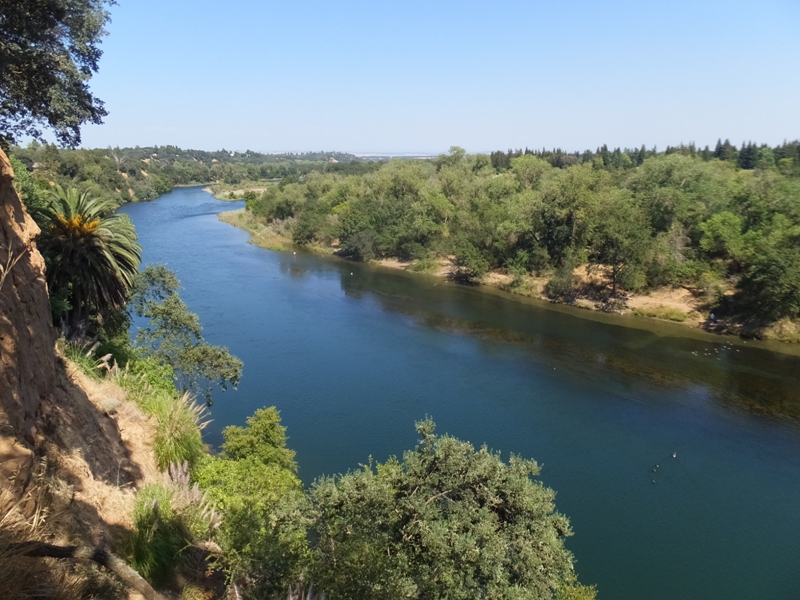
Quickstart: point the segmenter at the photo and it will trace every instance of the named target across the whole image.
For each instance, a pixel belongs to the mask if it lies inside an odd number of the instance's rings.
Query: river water
[[[358,467],[371,456],[380,461],[415,446],[414,421],[432,415],[440,431],[497,450],[536,459],[543,466],[541,480],[557,491],[557,508],[569,517],[576,535],[568,539],[582,582],[598,584],[600,599],[798,599],[800,590],[800,358],[762,344],[717,337],[685,327],[589,313],[402,272],[303,253],[273,252],[248,244],[248,233],[219,221],[216,213],[241,207],[241,203],[222,203],[199,188],[182,188],[149,203],[124,206],[138,230],[145,263],[165,263],[182,280],[181,296],[204,323],[206,340],[227,346],[245,362],[240,389],[216,394],[206,441],[218,445],[223,426],[242,423],[258,407],[277,405],[305,480]]]

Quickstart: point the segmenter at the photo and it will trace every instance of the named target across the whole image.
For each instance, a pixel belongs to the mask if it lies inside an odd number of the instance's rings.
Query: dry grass
[[[218,218],[222,221],[248,231],[251,235],[250,242],[267,249],[282,251],[293,245],[292,236],[290,231],[293,220],[277,221],[267,224],[243,209],[219,213]]]
[[[788,318],[784,318],[768,326],[761,331],[759,337],[768,340],[774,340],[792,343],[800,343],[800,322]]]
[[[27,600],[32,598],[54,600],[74,600],[93,597],[112,598],[125,598],[125,591],[121,585],[92,566],[71,561],[25,557],[21,556],[14,544],[30,541],[63,542],[68,534],[65,530],[63,518],[69,506],[66,486],[51,471],[46,461],[41,461],[35,466],[33,482],[22,499],[17,499],[7,490],[0,490],[0,550],[0,597],[4,600]]]
[[[61,358],[57,362],[57,376],[52,398],[42,404],[41,434],[35,452],[11,435],[0,435],[0,599],[42,598],[71,600],[79,598],[127,598],[127,590],[115,579],[104,574],[96,566],[78,561],[21,557],[11,545],[20,542],[37,541],[61,545],[100,545],[114,547],[132,526],[131,514],[137,488],[149,479],[159,477],[152,450],[154,426],[149,417],[126,399],[124,391],[107,379],[96,380],[86,376],[78,366]],[[12,433],[4,427],[2,433]]]

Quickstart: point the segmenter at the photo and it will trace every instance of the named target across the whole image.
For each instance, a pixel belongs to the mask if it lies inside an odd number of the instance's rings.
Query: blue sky
[[[83,146],[90,147],[173,144],[190,148],[272,151],[337,150],[357,152],[441,152],[456,144],[472,152],[521,147],[561,147],[568,150],[593,149],[602,144],[651,147],[690,141],[713,145],[719,137],[773,143],[800,138],[800,4],[797,0],[725,1],[529,1],[479,2],[470,0],[340,1],[295,0],[282,2],[178,0],[120,0],[113,9],[100,70],[90,84],[110,112],[103,125],[84,127]]]

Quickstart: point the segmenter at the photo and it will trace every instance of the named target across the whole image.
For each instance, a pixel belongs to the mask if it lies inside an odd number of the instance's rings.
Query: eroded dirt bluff
[[[18,469],[27,459],[31,447],[35,445],[44,406],[50,403],[55,383],[55,335],[51,321],[43,258],[36,247],[35,238],[40,230],[25,210],[12,184],[14,173],[7,156],[0,149],[0,284],[0,405],[0,436],[6,441],[0,445],[0,475]]]
[[[145,481],[158,477],[152,452],[153,424],[134,404],[126,400],[124,391],[111,381],[92,382],[56,351],[56,333],[52,325],[43,257],[37,249],[35,239],[41,230],[25,210],[12,185],[14,173],[7,157],[0,149],[0,336],[0,523],[12,508],[28,518],[37,509],[35,489],[42,487],[40,474],[46,470],[50,488],[59,488],[63,493],[51,494],[50,505],[37,508],[59,512],[57,532],[71,539],[80,538],[95,543],[105,543],[112,536],[114,527],[126,527],[135,489]]]

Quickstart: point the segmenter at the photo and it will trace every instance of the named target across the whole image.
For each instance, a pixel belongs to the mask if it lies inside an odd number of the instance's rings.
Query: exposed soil
[[[642,295],[634,295],[629,298],[627,303],[630,308],[654,308],[663,307],[672,308],[685,313],[698,312],[702,311],[702,299],[699,294],[692,291],[686,288],[681,287],[679,288],[660,288],[653,290],[646,294]]]
[[[52,442],[48,446],[48,456],[58,464],[57,476],[72,488],[70,515],[94,543],[115,543],[113,538],[132,526],[131,515],[136,491],[145,484],[161,479],[152,449],[155,430],[152,420],[133,403],[128,401],[123,390],[110,380],[94,380],[84,375],[76,365],[66,360],[57,382],[60,400],[53,412],[60,424]]]
[[[711,326],[707,319],[708,313],[701,291],[683,287],[664,287],[651,290],[643,294],[620,293],[613,297],[607,279],[603,277],[602,268],[589,269],[587,264],[574,270],[578,283],[574,294],[562,301],[578,308],[620,313],[641,318],[665,319],[691,327],[702,327],[710,331],[758,338],[800,343],[800,323],[786,320],[771,324],[761,323],[748,327],[735,323],[731,324],[718,321]],[[218,214],[220,220],[251,232],[251,243],[273,250],[286,250],[293,245],[287,223],[264,225],[241,209]],[[545,294],[548,278],[529,274],[516,281],[513,276],[502,270],[488,272],[483,278],[481,284],[495,287],[512,293],[557,303]],[[444,278],[451,278],[456,271],[455,260],[453,256],[437,260],[437,267],[422,272]],[[387,258],[375,262],[385,267],[402,270],[413,270],[416,261],[409,261]],[[336,253],[338,243],[327,248],[317,245],[307,246],[310,250],[323,254]]]

